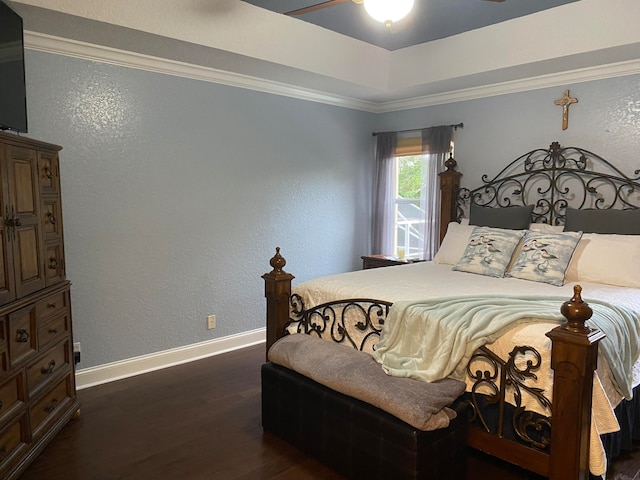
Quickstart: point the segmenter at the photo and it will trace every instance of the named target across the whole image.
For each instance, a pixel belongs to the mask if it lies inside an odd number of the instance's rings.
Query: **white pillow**
[[[570,282],[587,282],[607,284],[627,287],[640,288],[640,272],[637,268],[640,264],[640,235],[624,235],[587,233],[583,235],[575,251],[567,271],[566,280]]]
[[[453,265],[457,263],[465,252],[471,233],[475,227],[467,225],[452,222],[448,225],[446,234],[440,247],[433,260],[436,263]]]

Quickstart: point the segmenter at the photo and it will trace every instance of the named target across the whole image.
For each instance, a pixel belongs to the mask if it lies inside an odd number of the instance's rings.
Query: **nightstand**
[[[424,261],[423,260],[411,259],[399,259],[398,257],[391,255],[377,254],[379,255],[371,255],[361,256],[363,263],[363,269],[377,268],[381,267],[385,267],[395,265],[404,265],[412,263]]]

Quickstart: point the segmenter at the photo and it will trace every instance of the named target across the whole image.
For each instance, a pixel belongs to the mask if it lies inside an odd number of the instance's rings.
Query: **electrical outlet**
[[[73,344],[73,348],[74,364],[78,364],[81,360],[81,346],[80,342],[74,342]]]
[[[214,315],[209,315],[207,318],[207,329],[215,329],[216,327],[216,316]]]

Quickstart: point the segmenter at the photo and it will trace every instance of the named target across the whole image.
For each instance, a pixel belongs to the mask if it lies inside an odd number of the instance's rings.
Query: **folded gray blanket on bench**
[[[433,430],[447,427],[456,414],[448,406],[464,392],[465,383],[451,379],[445,379],[435,382],[427,383],[409,378],[392,377],[385,374],[380,365],[368,354],[343,345],[334,343],[304,334],[292,334],[279,339],[269,350],[268,357],[270,361],[295,371],[327,387],[375,406],[393,415],[420,430]]]

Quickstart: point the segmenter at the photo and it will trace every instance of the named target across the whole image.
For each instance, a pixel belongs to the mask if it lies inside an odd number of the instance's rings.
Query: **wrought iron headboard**
[[[629,177],[603,158],[589,151],[575,147],[561,147],[558,142],[553,142],[548,149],[537,149],[523,155],[512,162],[493,178],[485,174],[482,178],[483,185],[472,190],[461,188],[457,197],[457,219],[468,216],[468,209],[472,203],[480,206],[499,207],[534,205],[532,221],[557,225],[564,224],[566,208],[587,209],[640,209],[640,170],[634,170],[634,177]]]

